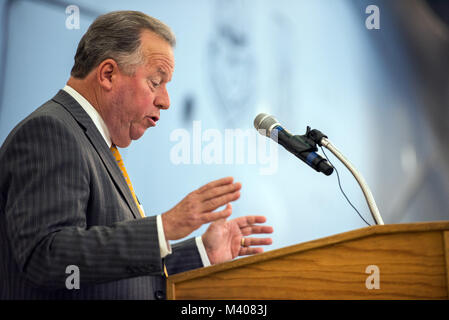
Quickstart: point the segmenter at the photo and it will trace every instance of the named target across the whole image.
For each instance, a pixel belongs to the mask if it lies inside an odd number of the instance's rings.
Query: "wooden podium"
[[[432,222],[427,223],[395,224],[369,227],[287,247],[217,265],[182,273],[167,278],[167,299],[353,299],[448,299],[449,291],[449,222]],[[372,288],[377,282],[378,288]]]

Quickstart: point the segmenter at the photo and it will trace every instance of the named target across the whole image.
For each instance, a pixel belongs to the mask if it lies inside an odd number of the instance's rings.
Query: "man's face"
[[[116,76],[113,82],[113,88],[108,100],[107,124],[111,135],[112,142],[120,147],[126,147],[132,142],[130,141],[139,139],[149,127],[155,126],[160,117],[160,109],[168,109],[170,105],[168,93],[166,89],[166,85],[171,79],[174,68],[174,60],[173,51],[169,43],[150,31],[144,31],[141,36],[141,44],[142,52],[145,58],[145,63],[137,67],[134,75],[129,76],[120,71]]]

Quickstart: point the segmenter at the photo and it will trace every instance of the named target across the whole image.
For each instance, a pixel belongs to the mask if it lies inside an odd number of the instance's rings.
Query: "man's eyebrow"
[[[168,73],[165,71],[160,67],[159,68],[158,66],[157,71],[162,77],[164,81],[169,82],[171,79],[171,77],[169,77],[169,73]]]
[[[159,67],[157,70],[157,72],[164,76],[167,76],[167,73]]]

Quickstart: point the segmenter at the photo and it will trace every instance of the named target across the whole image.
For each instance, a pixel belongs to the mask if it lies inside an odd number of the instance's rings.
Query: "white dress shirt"
[[[83,97],[83,96],[70,86],[67,85],[62,89],[69,94],[77,101],[90,117],[104,139],[106,144],[110,148],[112,144],[109,131],[104,121],[96,109],[92,106],[88,100]],[[163,227],[161,215],[157,215],[156,219],[157,223],[157,228],[160,251],[161,259],[172,253],[170,243],[165,239],[165,235],[163,231]],[[204,266],[209,266],[210,262],[201,237],[200,236],[195,238],[198,249]],[[145,216],[145,212],[141,204],[140,206]]]

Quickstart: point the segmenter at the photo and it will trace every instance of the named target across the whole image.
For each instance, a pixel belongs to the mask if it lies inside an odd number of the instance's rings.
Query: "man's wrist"
[[[157,215],[156,219],[157,225],[157,230],[159,243],[160,251],[161,258],[165,258],[168,255],[172,253],[172,250],[170,244],[166,239],[164,232],[164,228],[161,215]]]
[[[204,267],[210,266],[211,264],[206,250],[201,236],[199,236],[195,238],[195,239],[200,256]]]

